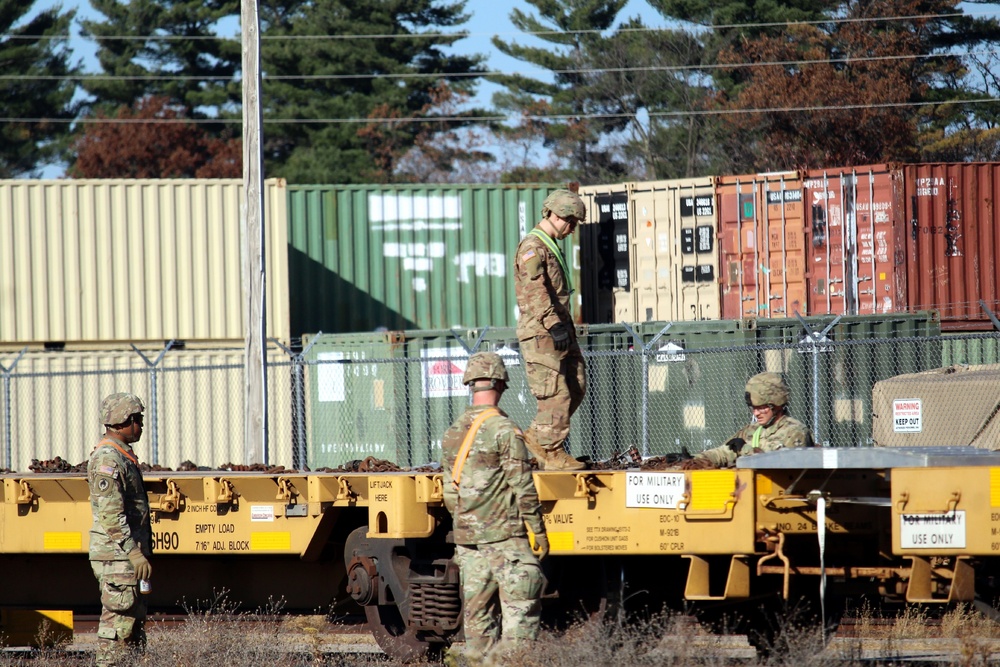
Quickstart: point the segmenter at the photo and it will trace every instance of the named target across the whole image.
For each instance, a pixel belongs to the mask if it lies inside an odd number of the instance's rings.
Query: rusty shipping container
[[[803,183],[809,259],[807,277],[810,314],[879,314],[938,309],[945,329],[992,329],[989,317],[980,302],[995,313],[1000,305],[1000,269],[996,258],[1000,250],[1000,216],[994,203],[1000,190],[1000,165],[991,163],[879,165],[810,171]]]
[[[596,278],[584,283],[584,318],[592,323],[660,321],[693,321],[719,318],[717,223],[714,182],[710,177],[583,187],[580,191],[588,205],[588,224],[580,227],[581,264]]]
[[[240,213],[242,184],[240,180],[0,180],[0,345],[64,343],[195,341],[236,341],[244,338],[243,250]],[[282,179],[268,179],[265,184],[267,307],[267,336],[289,340],[286,187]]]
[[[815,315],[828,313],[854,315],[883,314],[907,310],[905,236],[901,234],[903,211],[898,175],[886,164],[867,167],[815,170],[808,171],[802,183],[808,254],[807,282],[808,288],[808,312]]]
[[[724,319],[741,319],[749,317],[790,317],[809,314],[807,298],[805,232],[801,176],[796,172],[782,172],[720,177],[715,181],[719,224],[721,315]]]

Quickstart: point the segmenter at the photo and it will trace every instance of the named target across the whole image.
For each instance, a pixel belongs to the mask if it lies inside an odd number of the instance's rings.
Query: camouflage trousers
[[[144,649],[146,641],[145,629],[146,607],[145,596],[139,594],[132,564],[128,561],[95,561],[90,562],[100,585],[102,610],[97,634],[98,638],[96,653],[97,667],[119,667],[129,663],[134,655]]]
[[[484,661],[490,658],[490,654],[505,651],[525,642],[537,639],[540,626],[541,598],[544,580],[539,561],[532,552],[527,537],[513,537],[499,542],[479,545],[456,545],[456,561],[460,567],[464,606],[464,630],[466,641],[466,654]]]
[[[548,452],[558,450],[569,435],[571,417],[582,403],[586,390],[586,366],[581,352],[575,340],[568,351],[555,351],[550,336],[541,336],[520,341],[521,352],[524,359],[528,385],[537,402],[536,416],[525,432],[525,438],[536,443]]]

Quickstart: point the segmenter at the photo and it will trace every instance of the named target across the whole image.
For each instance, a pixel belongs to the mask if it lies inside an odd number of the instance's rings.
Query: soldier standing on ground
[[[525,433],[526,444],[543,470],[578,470],[587,467],[567,453],[563,445],[570,432],[570,418],[583,401],[586,388],[586,367],[577,339],[571,313],[570,295],[573,291],[569,269],[557,242],[569,236],[586,215],[586,209],[580,196],[567,190],[555,190],[543,202],[542,219],[520,242],[515,255],[515,289],[519,315],[517,331],[529,386],[537,402],[537,414]]]
[[[145,644],[146,601],[139,589],[140,581],[149,581],[152,571],[149,559],[151,552],[151,531],[148,501],[137,459],[131,445],[140,439],[143,429],[143,403],[137,396],[127,393],[116,393],[106,397],[101,404],[100,417],[106,428],[105,434],[92,453],[88,462],[87,475],[94,522],[90,534],[90,561],[100,586],[102,610],[98,631],[97,667],[118,667],[131,661],[133,652],[143,651]]]
[[[529,457],[520,429],[497,406],[509,380],[505,366],[498,353],[477,353],[470,358],[462,380],[472,393],[472,403],[444,435],[442,443],[445,504],[452,516],[457,562],[460,568],[464,603],[465,660],[472,664],[496,664],[510,650],[537,638],[540,626],[540,601],[544,580],[539,561],[548,553],[548,542],[537,492],[533,481]],[[526,523],[536,538],[537,557],[527,537]]]
[[[787,405],[790,399],[790,390],[780,374],[765,372],[751,377],[745,386],[745,399],[752,412],[754,421],[742,429],[725,444],[699,453],[682,466],[688,469],[715,467],[733,467],[738,457],[750,454],[794,447],[810,447],[814,445],[811,433],[803,423],[787,414]]]

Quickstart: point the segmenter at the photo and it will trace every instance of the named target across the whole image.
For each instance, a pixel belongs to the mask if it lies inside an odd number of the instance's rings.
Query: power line
[[[521,115],[442,116],[394,118],[327,118],[323,119],[299,118],[264,118],[264,124],[385,124],[390,125],[411,123],[474,122],[486,123],[507,121],[513,118],[535,121],[562,121],[586,119],[617,120],[637,118],[637,113],[588,113],[582,114]],[[757,108],[745,109],[724,109],[646,112],[650,118],[674,118],[734,115],[811,112],[946,106],[968,104],[1000,103],[1000,97],[987,98],[955,100],[946,100],[935,102],[897,102],[858,104]],[[213,118],[209,119],[167,118],[149,119],[88,117],[73,119],[41,118],[0,118],[0,123],[118,124],[123,125],[152,124],[241,124],[240,118]]]
[[[597,29],[565,30],[518,31],[497,33],[431,33],[319,35],[261,35],[261,41],[332,40],[401,39],[415,39],[480,38],[518,36],[553,36],[602,34],[609,31]],[[978,12],[960,12],[879,17],[848,17],[803,21],[739,23],[712,25],[691,21],[684,22],[702,29],[711,30],[727,30],[745,28],[771,28],[854,23],[865,24],[884,22],[929,20],[968,17],[996,17],[995,12],[984,11]],[[87,38],[97,40],[141,40],[145,41],[208,40],[239,41],[239,37],[160,35],[88,35]],[[63,40],[72,39],[75,35],[28,35],[13,33],[2,33],[0,39]],[[674,28],[661,27],[625,28],[619,27],[610,32],[633,33],[678,31]]]
[[[559,70],[540,69],[539,72],[556,75],[629,73],[638,72],[674,72],[741,69],[776,66],[785,67],[824,64],[847,64],[867,62],[904,61],[941,57],[953,58],[998,55],[1000,48],[978,51],[851,57],[809,60],[768,61],[722,64],[644,66],[636,67],[563,69]],[[421,72],[312,75],[263,75],[263,80],[278,81],[312,81],[441,78],[470,78],[504,76],[529,76],[536,73],[532,71],[488,71],[447,73],[437,72]],[[241,81],[240,76],[199,76],[168,73],[164,74],[126,75],[88,74],[71,78],[76,82],[93,81]],[[0,80],[66,80],[66,76],[14,74],[1,74]]]

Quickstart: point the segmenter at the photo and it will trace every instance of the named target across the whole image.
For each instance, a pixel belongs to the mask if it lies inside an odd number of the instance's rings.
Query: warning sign
[[[918,433],[922,432],[922,401],[918,398],[912,399],[894,399],[892,407],[893,415],[893,428],[894,432],[907,432]]]
[[[464,350],[453,348],[430,348],[421,350],[421,355],[429,360],[422,363],[423,387],[423,398],[434,398],[458,396],[466,395],[467,390],[462,383],[462,377],[464,373],[468,356]]]

